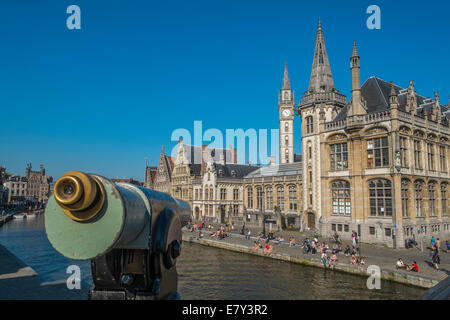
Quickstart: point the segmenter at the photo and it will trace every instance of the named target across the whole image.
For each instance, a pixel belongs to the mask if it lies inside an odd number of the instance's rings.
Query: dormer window
[[[236,171],[235,170],[231,170],[231,175],[232,177],[236,177]]]

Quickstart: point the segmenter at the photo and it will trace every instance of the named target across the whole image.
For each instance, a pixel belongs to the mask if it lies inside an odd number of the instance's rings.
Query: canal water
[[[179,289],[182,299],[253,299],[257,300],[262,299],[416,299],[427,290],[386,281],[382,281],[380,290],[369,290],[366,286],[366,278],[344,273],[304,266],[271,259],[202,246],[197,244],[184,243],[181,255],[177,263],[179,278]],[[42,214],[33,219],[11,221],[0,228],[0,243],[37,272],[42,282],[52,282],[67,279],[66,268],[73,264],[80,266],[83,285],[88,285],[92,284],[89,261],[80,261],[70,260],[62,256],[53,249],[46,237],[44,227],[44,218]]]

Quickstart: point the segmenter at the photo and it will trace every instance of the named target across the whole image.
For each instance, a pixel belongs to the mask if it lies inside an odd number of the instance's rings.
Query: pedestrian
[[[433,235],[430,240],[430,247],[433,247],[435,244],[436,239],[435,239]]]
[[[437,251],[435,246],[433,245],[431,248],[429,255],[429,258],[431,261],[434,255],[434,252]]]
[[[438,252],[440,252],[441,246],[441,242],[439,238],[437,238],[435,244],[436,247]]]
[[[354,231],[352,231],[352,242],[353,246],[356,246],[356,232]]]
[[[434,250],[434,254],[432,258],[432,262],[436,269],[437,270],[439,270],[438,264],[440,264],[440,259],[438,250],[436,250],[438,249]]]

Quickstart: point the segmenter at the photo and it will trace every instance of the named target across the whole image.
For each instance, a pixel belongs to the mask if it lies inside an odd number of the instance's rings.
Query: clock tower
[[[294,162],[294,138],[293,134],[294,116],[294,108],[295,104],[294,99],[294,93],[290,86],[290,82],[288,74],[287,63],[285,63],[283,82],[282,88],[279,93],[279,100],[278,105],[279,113],[280,135],[280,163],[290,163]]]

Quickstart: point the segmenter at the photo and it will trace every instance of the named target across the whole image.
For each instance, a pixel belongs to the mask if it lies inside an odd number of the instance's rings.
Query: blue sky
[[[439,91],[442,103],[448,103],[450,65],[449,56],[450,6],[448,2],[405,1],[250,1],[61,1],[28,1],[16,0],[0,3],[0,117],[1,121],[0,162],[11,173],[24,174],[26,163],[32,162],[35,169],[43,162],[49,174],[58,177],[67,170],[79,170],[98,173],[113,178],[133,177],[143,180],[145,157],[153,165],[157,164],[162,144],[169,150],[175,145],[170,140],[172,131],[177,128],[192,130],[195,119],[203,121],[203,129],[270,129],[278,127],[277,96],[282,83],[283,67],[286,59],[297,102],[308,86],[318,17],[322,20],[328,54],[336,88],[349,97],[350,92],[349,61],[353,40],[357,41],[361,62],[361,80],[376,76],[405,87],[412,78],[419,94],[432,97],[435,90]],[[81,9],[81,30],[68,30],[66,26],[66,7],[76,3]],[[371,3],[381,7],[381,30],[368,30],[366,9]],[[300,121],[296,119],[296,152],[300,152]]]

